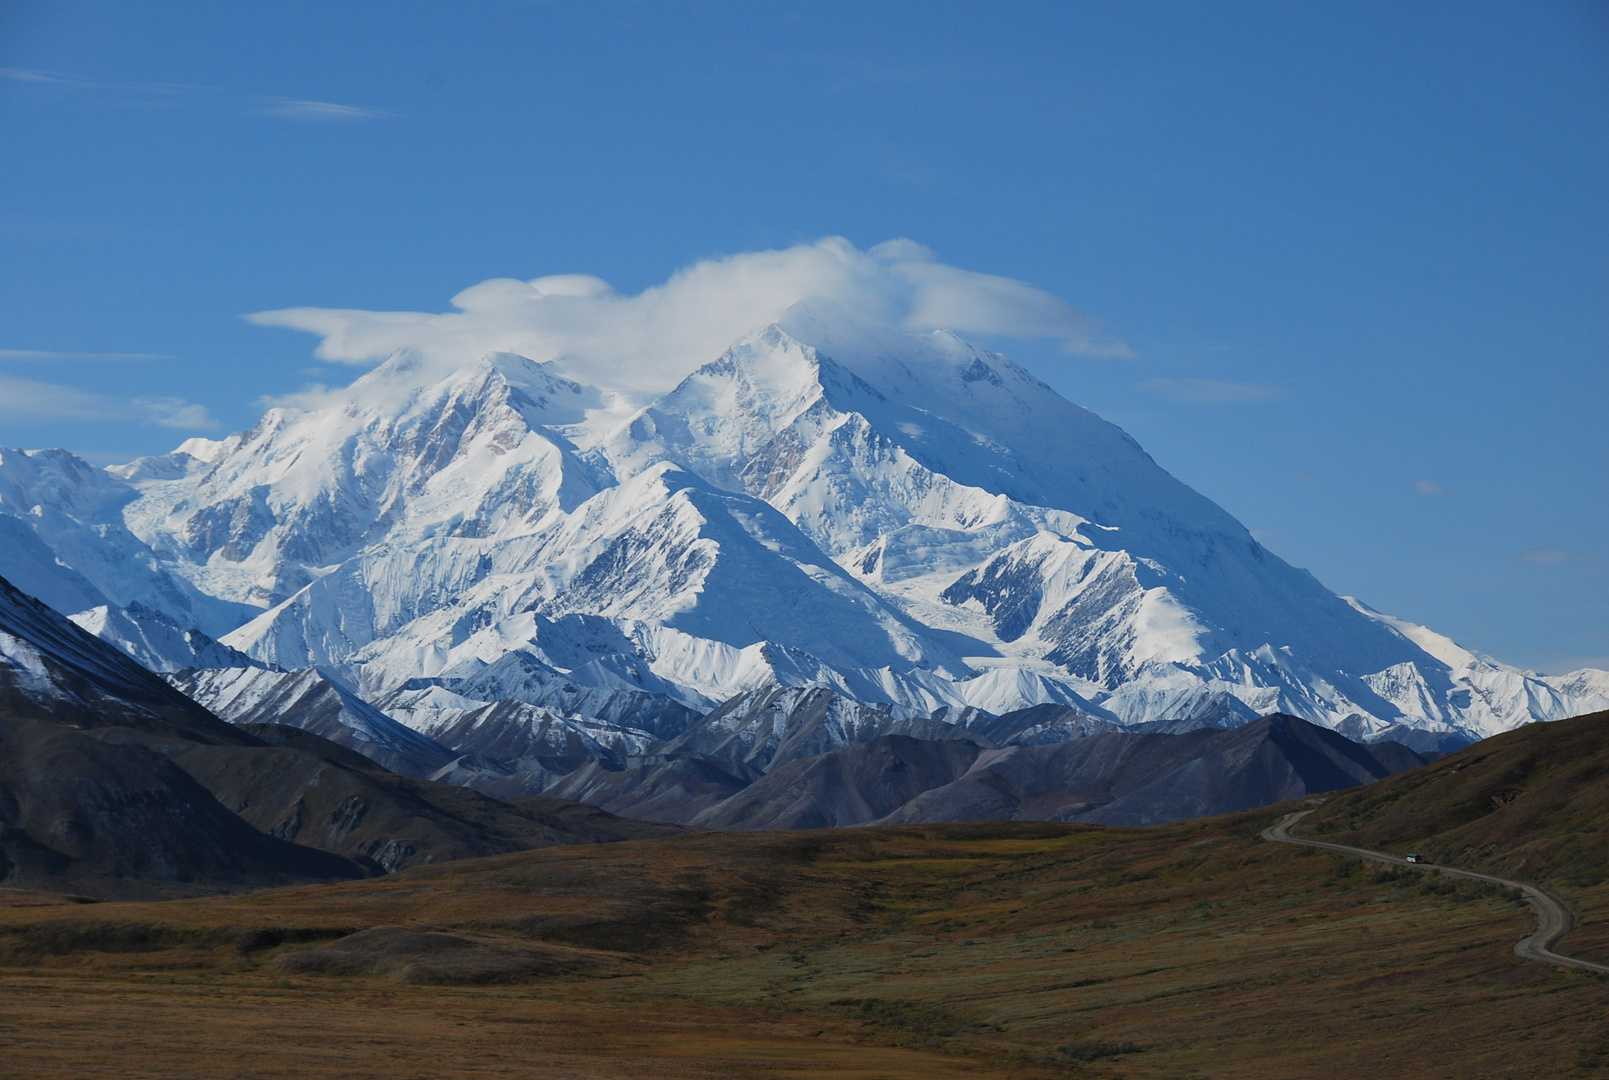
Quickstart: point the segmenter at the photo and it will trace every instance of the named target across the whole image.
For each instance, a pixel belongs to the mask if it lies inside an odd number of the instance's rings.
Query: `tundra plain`
[[[1609,1074],[1609,980],[1519,960],[1510,950],[1532,925],[1531,909],[1503,892],[1260,840],[1258,831],[1301,803],[1149,829],[1003,822],[770,833],[708,833],[521,852],[412,869],[379,879],[168,902],[87,902],[36,892],[0,896],[0,1057],[17,1080],[48,1077],[923,1077],[1549,1077]],[[1567,954],[1609,961],[1609,885],[1562,887],[1584,925],[1560,945]]]

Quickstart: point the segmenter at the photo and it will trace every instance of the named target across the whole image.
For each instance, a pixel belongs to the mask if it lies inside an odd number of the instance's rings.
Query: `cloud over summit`
[[[747,253],[700,261],[634,296],[621,295],[600,278],[579,274],[556,275],[529,280],[492,279],[470,287],[452,298],[453,312],[437,314],[306,307],[263,312],[247,316],[254,324],[310,331],[323,339],[316,353],[325,360],[368,365],[400,349],[413,349],[434,366],[455,366],[486,352],[515,352],[538,361],[558,361],[561,367],[587,380],[627,392],[650,394],[667,390],[691,370],[711,360],[743,334],[776,320],[797,303],[823,299],[858,321],[905,332],[951,329],[961,333],[1054,339],[1070,352],[1090,356],[1130,356],[1124,344],[1103,337],[1094,321],[1051,294],[1017,280],[969,271],[939,262],[930,250],[909,240],[893,240],[863,252],[840,237],[780,250]]]

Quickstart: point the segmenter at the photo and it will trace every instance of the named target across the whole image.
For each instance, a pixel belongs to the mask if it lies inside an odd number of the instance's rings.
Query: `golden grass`
[[[1503,896],[1429,892],[1418,875],[1383,881],[1374,866],[1258,840],[1255,832],[1282,811],[1146,830],[1002,823],[765,834],[700,834],[624,844],[551,849],[429,867],[373,881],[164,903],[81,904],[0,892],[0,1073],[8,1077],[921,1077],[1508,1077],[1609,1076],[1609,981],[1520,961],[1509,950],[1533,923],[1528,909]],[[325,947],[341,933],[379,925],[458,935],[482,948],[549,948],[596,961],[589,972],[478,986],[411,984],[378,975],[291,975],[280,958]],[[1609,916],[1609,897],[1591,889],[1590,918]],[[1582,936],[1609,943],[1594,921]]]

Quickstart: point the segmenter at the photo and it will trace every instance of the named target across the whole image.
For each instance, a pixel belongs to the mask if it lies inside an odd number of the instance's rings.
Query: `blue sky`
[[[118,3],[6,2],[0,13],[0,445],[64,446],[103,464],[250,425],[266,397],[351,378],[358,369],[316,361],[309,335],[247,323],[242,314],[298,306],[441,312],[461,290],[489,278],[585,272],[631,295],[699,260],[843,237],[860,249],[906,236],[951,266],[1023,280],[1085,312],[1132,357],[1076,355],[1048,338],[981,334],[1066,394],[1127,428],[1166,467],[1240,517],[1269,547],[1338,590],[1512,662],[1550,672],[1609,659],[1609,12],[1601,3],[1063,4]]]

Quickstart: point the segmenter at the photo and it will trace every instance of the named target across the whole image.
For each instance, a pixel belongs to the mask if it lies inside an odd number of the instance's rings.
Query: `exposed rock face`
[[[0,578],[0,705],[9,716],[43,720],[80,729],[119,727],[206,744],[245,746],[259,745],[251,736],[222,721],[137,662],[85,632],[54,611]]]
[[[951,783],[965,772],[983,750],[976,744],[965,740],[927,741],[900,735],[886,735],[853,747],[787,763],[739,793],[694,816],[689,823],[698,827],[737,829],[785,829],[826,828],[863,824],[897,811],[925,791]]]
[[[561,799],[535,799],[516,804],[463,787],[396,775],[357,755],[299,729],[252,724],[245,729],[273,745],[246,757],[199,746],[175,753],[174,760],[249,823],[271,835],[343,855],[389,872],[413,865],[562,844],[605,842],[668,834],[675,831],[622,820],[586,806],[567,810]]]
[[[818,689],[759,692],[716,711],[682,736],[637,755],[592,760],[557,781],[548,792],[642,819],[724,829],[833,827],[858,824],[989,819],[1057,820],[1136,825],[1218,814],[1367,783],[1425,763],[1425,758],[1397,743],[1361,744],[1297,718],[1277,715],[1229,729],[1193,727],[1181,733],[1127,730],[1063,706],[1040,706],[999,717],[984,714],[902,721]]]
[[[733,698],[664,745],[661,752],[670,757],[695,754],[727,762],[736,774],[756,778],[792,761],[896,733],[935,739],[966,738],[965,720],[976,718],[976,709],[956,718],[898,718],[890,707],[862,704],[823,688],[770,688]]]

